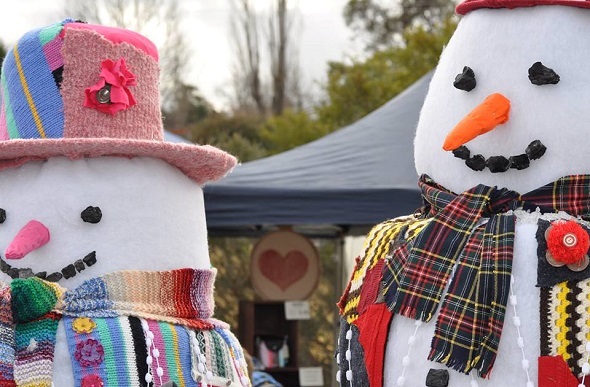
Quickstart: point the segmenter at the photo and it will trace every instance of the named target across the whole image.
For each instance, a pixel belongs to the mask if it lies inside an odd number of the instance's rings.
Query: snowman
[[[235,158],[213,147],[164,142],[158,88],[158,51],[148,39],[130,31],[68,20],[27,33],[12,47],[4,61],[0,82],[0,266],[0,386],[250,386],[242,350],[227,324],[213,318],[213,291],[216,269],[211,267],[208,250],[202,184],[223,177],[235,164]]]
[[[341,312],[341,329],[337,352],[338,380],[344,386],[536,386],[590,386],[590,275],[589,258],[590,170],[587,128],[590,117],[590,73],[584,69],[590,58],[590,3],[585,1],[517,1],[467,0],[456,7],[462,18],[437,67],[422,109],[415,140],[415,163],[425,206],[416,214],[387,221],[373,228],[366,238],[365,248],[339,305]]]

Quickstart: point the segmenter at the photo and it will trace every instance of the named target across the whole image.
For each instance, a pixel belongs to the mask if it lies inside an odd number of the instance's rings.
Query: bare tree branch
[[[234,72],[234,86],[237,100],[241,108],[247,107],[249,98],[253,101],[256,109],[260,115],[266,115],[266,103],[262,91],[262,84],[260,76],[260,65],[259,34],[258,17],[251,7],[249,0],[232,0],[232,17],[231,24],[232,38],[237,54]]]
[[[250,0],[231,0],[232,9],[231,30],[236,54],[233,75],[234,101],[237,105],[237,110],[247,110],[253,106],[260,115],[266,115],[269,111],[273,115],[280,115],[286,107],[296,106],[292,101],[300,100],[300,96],[298,55],[295,49],[295,42],[293,38],[295,10],[288,8],[288,0],[275,0],[274,6],[270,7],[265,23],[259,23],[261,16],[253,8]],[[263,76],[263,69],[267,69],[268,76]],[[259,47],[265,48],[264,56]]]

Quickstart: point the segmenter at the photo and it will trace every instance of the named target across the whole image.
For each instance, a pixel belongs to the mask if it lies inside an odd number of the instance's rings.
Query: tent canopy
[[[308,234],[335,233],[341,231],[354,235],[364,234],[371,226],[393,217],[414,212],[420,205],[420,197],[417,185],[417,176],[413,162],[413,139],[420,112],[432,74],[428,73],[406,90],[378,109],[356,122],[317,140],[273,156],[238,165],[230,175],[222,180],[205,186],[205,204],[209,234],[219,236],[256,235],[275,225],[291,225]]]

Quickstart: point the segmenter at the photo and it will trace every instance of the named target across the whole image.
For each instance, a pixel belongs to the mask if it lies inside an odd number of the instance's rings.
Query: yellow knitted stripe
[[[373,227],[365,240],[364,247],[364,255],[359,264],[359,266],[353,277],[353,285],[351,291],[360,286],[365,275],[368,270],[375,266],[379,259],[384,258],[385,254],[388,252],[391,240],[395,239],[403,227],[417,221],[413,216],[405,216],[386,221]]]
[[[353,297],[347,302],[345,309],[344,314],[348,323],[351,324],[359,317],[358,313],[356,313],[356,309],[358,306],[360,299],[360,295]]]
[[[170,330],[173,337],[173,342],[174,346],[173,350],[175,358],[176,364],[179,365],[181,364],[180,353],[180,351],[178,345],[178,335],[177,331],[173,328]],[[183,370],[177,370],[177,374],[179,381],[180,385],[183,386],[185,385],[184,377],[182,371]]]
[[[428,225],[431,220],[432,219],[422,219],[415,221],[415,222],[408,225],[407,236],[406,238],[408,242],[409,241],[413,239],[423,230],[426,225]]]
[[[373,268],[377,261],[385,255],[388,249],[390,241],[398,235],[404,223],[393,220],[382,224],[379,230],[375,233],[371,239],[367,239],[368,244],[365,250],[365,258],[367,261],[368,269]]]
[[[383,222],[373,227],[365,239],[364,248],[364,254],[352,276],[349,298],[344,308],[343,313],[349,323],[353,322],[359,317],[356,312],[360,299],[360,290],[367,272],[375,266],[379,260],[385,258],[390,249],[390,245],[391,241],[396,239],[403,228],[408,225],[406,238],[409,240],[416,236],[429,221],[429,219],[418,220],[413,216],[405,216]]]
[[[21,82],[23,90],[30,108],[31,112],[41,138],[45,138],[46,136],[41,119],[37,111],[34,101],[30,92],[22,66],[20,59],[20,56],[18,52],[18,43],[14,48],[14,55],[15,61]]]
[[[566,324],[566,321],[569,316],[566,312],[566,309],[571,303],[566,297],[570,290],[567,285],[567,282],[563,282],[558,284],[559,290],[557,297],[558,297],[558,307],[557,305],[558,318],[556,322],[556,325],[558,329],[557,336],[557,341],[559,342],[559,346],[557,350],[558,354],[562,356],[566,362],[568,360],[571,358],[571,354],[568,353],[567,348],[570,342],[566,337],[569,330]]]

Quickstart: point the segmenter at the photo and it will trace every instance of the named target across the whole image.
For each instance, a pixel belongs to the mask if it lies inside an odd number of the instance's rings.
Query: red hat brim
[[[590,8],[590,1],[580,0],[466,0],[458,5],[456,8],[456,12],[461,15],[464,15],[473,10],[481,8],[491,8],[495,9],[500,8],[505,8],[512,9],[522,7],[530,7],[540,5],[556,5],[569,6],[581,8]]]

